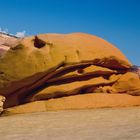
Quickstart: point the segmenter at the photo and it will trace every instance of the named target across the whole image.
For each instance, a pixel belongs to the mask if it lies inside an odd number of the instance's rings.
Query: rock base
[[[133,96],[125,94],[112,94],[102,93],[98,93],[92,94],[94,93],[88,93],[90,94],[85,94],[72,96],[60,98],[53,99],[41,101],[38,101],[29,103],[14,107],[6,109],[2,115],[2,116],[9,115],[27,113],[39,112],[52,111],[65,110],[82,109],[86,109],[103,108],[122,107],[140,106],[140,96]]]

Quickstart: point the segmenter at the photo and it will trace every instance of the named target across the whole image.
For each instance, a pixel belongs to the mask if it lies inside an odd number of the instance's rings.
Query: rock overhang
[[[132,84],[132,70],[130,74],[130,72],[132,65],[122,52],[117,48],[111,44],[104,40],[95,36],[90,35],[82,33],[75,33],[71,34],[43,34],[29,37],[25,38],[19,42],[6,53],[4,57],[0,59],[0,68],[2,72],[4,72],[1,84],[0,94],[5,95],[7,99],[5,107],[8,107],[21,104],[21,103],[34,101],[39,100],[44,100],[59,97],[70,96],[76,94],[81,94],[90,92],[95,93],[99,92],[108,93],[119,93],[118,88],[114,84],[120,80],[126,73],[128,76],[127,82],[124,84]],[[127,94],[132,93],[139,94],[139,90],[138,85],[134,88],[133,86],[124,90]],[[134,81],[139,81],[138,77],[134,75]],[[73,85],[77,84],[77,88]],[[94,81],[98,81],[97,83]],[[123,86],[120,88],[124,88]]]

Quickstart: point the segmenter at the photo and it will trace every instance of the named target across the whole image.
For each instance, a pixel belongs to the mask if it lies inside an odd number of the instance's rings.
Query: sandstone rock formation
[[[37,101],[42,100],[48,100],[53,98],[57,98],[81,94],[91,93],[93,94],[98,93],[119,94],[117,93],[124,94],[139,95],[140,87],[140,79],[137,72],[134,71],[132,65],[129,61],[121,52],[121,51],[111,44],[102,39],[95,36],[90,35],[81,33],[74,33],[72,34],[46,34],[28,37],[24,39],[19,41],[17,45],[12,46],[0,59],[0,95],[6,96],[6,101],[4,105],[5,108],[14,106],[29,102]]]
[[[10,47],[14,46],[15,44],[19,39],[18,37],[8,34],[0,32],[0,55],[1,55],[5,52],[10,49]]]
[[[103,108],[122,107],[140,106],[140,96],[133,96],[125,94],[115,94],[97,93],[89,93],[87,94],[82,94],[71,96],[53,99],[47,100],[37,101],[21,105],[6,109],[4,113],[2,115],[4,116],[18,114],[27,113],[40,112],[51,111],[66,110],[70,110],[75,109],[73,110],[80,109],[86,109]]]
[[[0,97],[0,115],[3,110],[3,106],[5,99],[5,97],[1,96]]]

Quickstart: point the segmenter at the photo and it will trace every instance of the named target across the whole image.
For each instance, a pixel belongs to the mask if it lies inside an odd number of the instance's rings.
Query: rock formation
[[[71,34],[43,34],[35,36],[28,37],[20,41],[11,47],[0,59],[0,95],[7,97],[4,106],[4,108],[15,106],[26,103],[31,102],[43,100],[49,100],[53,98],[60,98],[68,96],[77,97],[81,98],[79,94],[85,94],[85,101],[88,95],[89,97],[88,93],[92,94],[94,99],[94,94],[98,96],[104,96],[110,94],[126,94],[135,95],[140,95],[140,79],[138,73],[133,69],[132,65],[126,57],[122,54],[120,50],[111,44],[102,39],[95,36],[90,35],[82,33],[75,33]],[[91,105],[91,108],[94,108],[93,105]],[[100,93],[101,95],[97,94]]]
[[[19,39],[19,38],[13,35],[8,34],[0,32],[0,55],[1,55],[5,52],[10,49],[10,47],[14,46],[15,45],[15,41],[16,43]]]
[[[3,106],[5,99],[5,97],[1,96],[0,97],[0,115],[3,110]]]

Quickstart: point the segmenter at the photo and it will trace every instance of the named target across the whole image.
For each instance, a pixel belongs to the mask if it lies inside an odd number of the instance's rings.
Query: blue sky
[[[8,29],[10,33],[14,34],[19,31],[26,31],[27,35],[31,35],[41,33],[64,33],[79,32],[83,32],[93,34],[98,36],[114,44],[128,57],[131,62],[135,64],[140,65],[140,0],[0,0],[0,27],[3,29]]]

